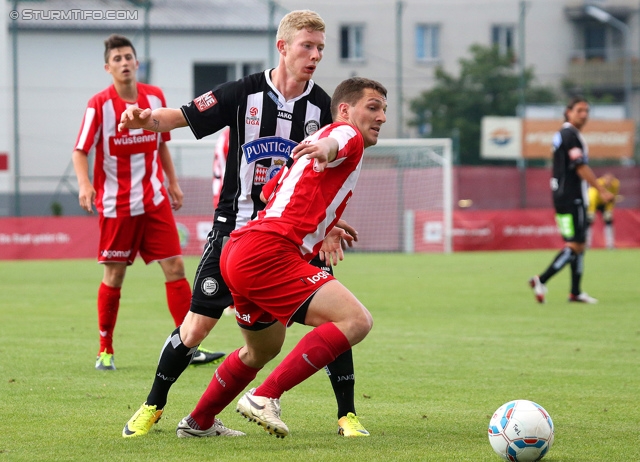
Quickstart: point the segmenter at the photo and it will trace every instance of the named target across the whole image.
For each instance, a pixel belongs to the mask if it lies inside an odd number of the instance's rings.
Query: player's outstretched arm
[[[147,109],[142,109],[137,107],[131,106],[122,113],[120,122],[118,126],[119,131],[126,129],[143,129],[156,132],[167,132],[174,129],[187,126],[187,122],[184,115],[180,109],[167,108]]]

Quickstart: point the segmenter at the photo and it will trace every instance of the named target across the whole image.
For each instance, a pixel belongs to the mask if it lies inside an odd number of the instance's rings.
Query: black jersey
[[[588,146],[580,133],[571,123],[565,122],[559,132],[555,133],[553,140],[553,175],[551,179],[554,207],[565,207],[574,204],[588,204],[587,193],[587,183],[577,174],[576,167],[588,163]]]
[[[228,82],[198,97],[181,108],[186,120],[195,136],[199,139],[216,132],[226,126],[230,126],[229,147],[224,180],[214,218],[214,228],[228,234],[233,230],[242,226],[255,217],[265,204],[259,199],[262,186],[280,170],[290,157],[292,149],[305,138],[326,124],[331,123],[330,96],[310,79],[303,94],[287,102],[270,80],[270,69],[233,82]]]

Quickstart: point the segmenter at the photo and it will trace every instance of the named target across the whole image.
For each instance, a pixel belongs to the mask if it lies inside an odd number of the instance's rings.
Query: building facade
[[[586,5],[593,5],[607,12],[628,27],[629,60],[632,70],[631,116],[637,119],[640,115],[640,100],[635,94],[640,81],[640,34],[639,3],[634,0],[397,0],[316,0],[312,6],[327,22],[327,44],[324,61],[316,72],[316,80],[329,91],[341,80],[354,74],[377,79],[386,85],[389,91],[388,123],[384,130],[384,136],[401,137],[417,134],[405,124],[411,115],[408,111],[408,101],[433,85],[436,66],[442,66],[449,74],[458,75],[460,58],[470,57],[469,48],[472,44],[496,45],[502,50],[510,49],[526,67],[533,67],[537,84],[553,87],[561,98],[563,87],[599,96],[606,92],[622,103],[624,99],[624,59],[625,39],[620,30],[587,14]],[[280,4],[290,9],[303,8],[308,4],[299,0],[281,0]]]
[[[141,76],[164,90],[168,105],[175,108],[222,81],[235,79],[275,63],[274,31],[282,15],[293,9],[312,8],[323,17],[327,25],[325,55],[313,78],[330,94],[342,79],[358,74],[381,81],[389,91],[388,121],[381,135],[388,138],[417,136],[416,129],[409,126],[408,102],[435,84],[435,71],[438,66],[457,76],[460,58],[468,57],[471,44],[496,45],[503,51],[512,50],[521,64],[534,69],[537,84],[555,88],[560,98],[565,87],[595,95],[609,94],[618,102],[629,102],[630,116],[640,118],[640,100],[636,89],[640,81],[640,14],[637,0],[384,0],[316,0],[312,3],[295,0],[153,0],[151,9],[144,10],[145,0],[63,0],[25,1],[9,0],[0,6],[5,25],[0,35],[0,216],[13,214],[16,208],[12,198],[17,187],[24,194],[71,188],[61,178],[74,182],[70,155],[87,99],[112,82],[103,68],[103,40],[114,31],[132,38],[142,65]],[[14,63],[17,67],[17,120],[13,111],[14,89],[12,79]],[[194,139],[188,129],[178,129],[173,135],[173,139]],[[590,5],[610,15],[598,18],[586,8]],[[15,5],[20,15],[15,21],[10,18]],[[3,152],[8,160],[6,170],[1,170]],[[19,141],[18,156],[13,152],[16,135]],[[14,62],[12,51],[14,39],[18,53]],[[107,11],[115,12],[112,20],[107,18]]]

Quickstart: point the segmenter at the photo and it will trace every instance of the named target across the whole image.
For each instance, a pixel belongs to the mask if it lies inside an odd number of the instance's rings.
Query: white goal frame
[[[447,253],[453,252],[453,193],[452,160],[452,140],[448,138],[416,138],[414,139],[379,139],[377,145],[366,149],[363,171],[367,168],[367,159],[396,158],[401,170],[403,165],[415,169],[428,164],[431,168],[436,165],[442,168],[442,200],[438,207],[443,215],[441,225],[437,223],[438,232],[442,237],[442,252]],[[213,154],[218,136],[214,135],[203,140],[185,139],[173,139],[168,142],[178,178],[197,178],[209,181],[209,192],[211,186]],[[414,241],[415,231],[415,210],[400,210],[402,223],[397,224],[401,227],[401,245],[395,250],[414,254],[416,246]],[[357,186],[354,198],[359,195]],[[210,207],[208,213],[212,212]]]
[[[401,138],[397,139],[379,139],[377,145],[366,150],[365,157],[365,164],[367,158],[371,158],[389,155],[388,148],[410,148],[413,152],[408,163],[412,165],[419,165],[427,160],[442,167],[442,225],[443,253],[449,253],[453,252],[453,177],[452,140],[448,138],[414,138],[408,139]],[[415,219],[415,210],[403,210],[403,242],[402,249],[404,253],[415,253],[414,235]],[[406,155],[399,151],[396,155],[400,157]],[[441,149],[440,153],[436,151],[437,148]],[[414,151],[417,147],[419,152]]]

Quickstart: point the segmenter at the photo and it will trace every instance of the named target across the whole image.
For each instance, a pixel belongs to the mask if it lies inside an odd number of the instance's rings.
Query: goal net
[[[422,139],[382,139],[366,150],[362,169],[355,192],[342,218],[358,231],[359,240],[352,250],[359,252],[452,252],[452,160],[450,139]],[[176,213],[176,218],[193,215],[208,218],[213,216],[212,198],[213,156],[216,138],[205,140],[171,140],[169,145],[185,198],[182,209]],[[207,233],[212,223],[206,220],[198,234]]]
[[[362,170],[353,196],[343,216],[346,221],[358,230],[359,241],[356,246],[358,251],[418,252],[450,252],[452,248],[452,160],[450,139],[380,139],[376,145],[366,149]]]

